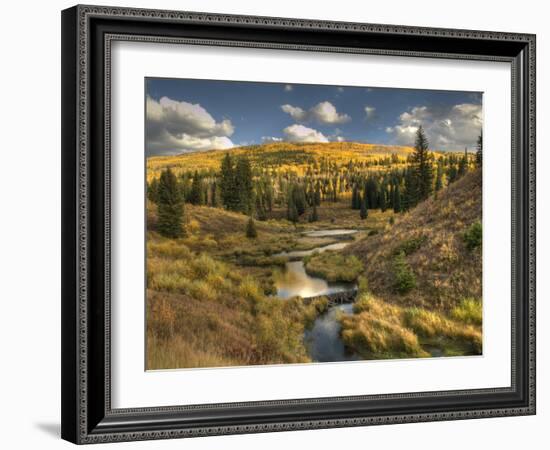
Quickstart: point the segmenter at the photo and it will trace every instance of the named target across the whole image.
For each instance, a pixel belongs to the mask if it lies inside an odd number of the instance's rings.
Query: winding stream
[[[290,259],[285,265],[284,269],[275,274],[276,296],[282,299],[286,299],[296,296],[307,298],[353,290],[357,287],[355,283],[330,283],[321,278],[308,275],[301,259],[316,252],[320,253],[329,250],[340,250],[346,247],[351,242],[338,242],[320,246],[309,250],[282,252],[275,256],[284,256]],[[347,353],[340,336],[341,327],[338,318],[338,314],[350,314],[352,310],[352,304],[345,304],[331,307],[316,319],[311,329],[306,331],[304,337],[310,356],[314,362],[324,362],[347,361],[359,359],[356,355]],[[304,233],[305,237],[326,238],[342,237],[353,235],[358,230],[340,229],[334,230],[320,230]]]

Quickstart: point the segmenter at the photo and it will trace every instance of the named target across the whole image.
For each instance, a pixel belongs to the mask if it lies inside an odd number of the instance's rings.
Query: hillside
[[[328,158],[335,163],[346,163],[351,160],[359,162],[373,161],[396,154],[403,163],[407,156],[414,150],[410,147],[382,145],[351,142],[311,143],[297,143],[279,142],[236,148],[229,150],[213,150],[201,152],[186,153],[174,156],[159,156],[147,158],[147,174],[149,180],[158,176],[161,169],[169,166],[177,173],[187,170],[198,170],[219,169],[222,158],[229,152],[233,155],[246,155],[255,167],[277,167],[282,168],[291,166],[297,170],[324,158]]]
[[[480,170],[474,170],[438,193],[437,198],[432,198],[418,205],[414,210],[399,217],[393,226],[389,225],[384,233],[368,237],[348,247],[344,252],[354,254],[363,261],[366,267],[365,274],[371,292],[386,301],[402,306],[412,306],[449,311],[465,298],[481,299],[482,291],[482,257],[480,247],[469,249],[463,235],[475,223],[481,220],[482,208],[481,198],[482,181]],[[396,293],[396,258],[401,252],[416,280],[416,287],[405,293]]]

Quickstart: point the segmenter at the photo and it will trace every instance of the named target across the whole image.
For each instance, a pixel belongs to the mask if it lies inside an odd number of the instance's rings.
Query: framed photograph
[[[535,35],[89,6],[76,6],[62,12],[62,437],[77,444],[535,414]]]

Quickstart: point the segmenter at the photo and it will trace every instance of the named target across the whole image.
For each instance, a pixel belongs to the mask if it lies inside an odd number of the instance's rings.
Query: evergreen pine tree
[[[158,217],[157,228],[160,234],[166,237],[173,238],[178,238],[184,236],[183,221],[184,205],[181,196],[176,177],[169,167],[161,173],[158,188]]]
[[[363,220],[367,218],[368,216],[368,196],[366,195],[364,195],[361,202],[360,213],[360,218]]]
[[[260,195],[256,195],[256,204],[255,206],[257,219],[261,221],[265,221],[267,219],[267,215],[265,207],[262,200],[262,196]]]
[[[158,202],[158,194],[159,182],[157,178],[154,178],[147,186],[147,196],[150,201],[156,203]]]
[[[385,212],[387,207],[386,200],[386,192],[387,190],[385,185],[383,185],[379,191],[379,201],[378,203],[380,208],[382,212]]]
[[[246,229],[246,237],[250,239],[253,239],[257,237],[257,232],[254,220],[251,216],[247,222]]]
[[[230,210],[237,210],[239,201],[235,183],[235,171],[233,158],[228,152],[223,159],[221,164],[220,183],[221,200],[224,207]]]
[[[317,207],[315,203],[314,203],[312,207],[312,210],[309,216],[309,222],[314,222],[318,221],[318,216]]]
[[[476,166],[478,167],[482,167],[482,152],[483,144],[482,131],[478,137],[477,142],[476,162]]]
[[[210,203],[212,207],[217,207],[218,205],[218,201],[217,184],[215,180],[210,186]]]
[[[296,206],[294,202],[293,196],[289,196],[287,208],[287,219],[293,223],[297,223],[299,218],[298,213]]]
[[[437,168],[436,178],[435,185],[435,191],[437,192],[441,190],[443,186],[442,182],[443,168],[441,163],[438,163]]]
[[[458,177],[461,177],[465,175],[468,169],[468,163],[467,148],[465,148],[465,152],[462,158],[460,159],[458,169]]]
[[[188,200],[192,205],[198,205],[202,204],[203,195],[202,188],[202,182],[197,170],[195,171],[192,182]]]
[[[240,156],[237,161],[235,172],[235,183],[237,202],[238,205],[237,210],[249,214],[252,208],[253,194],[253,188],[252,171],[249,159],[245,156]]]
[[[417,199],[411,198],[414,202],[407,207],[413,207],[420,201],[427,199],[433,191],[433,170],[432,163],[433,157],[428,150],[429,144],[421,125],[416,133],[414,152],[412,155],[412,164],[414,171],[414,178],[416,179]]]
[[[402,210],[402,206],[401,195],[399,185],[396,185],[394,190],[393,203],[393,207],[394,213],[400,213]]]
[[[351,207],[355,210],[360,209],[360,200],[359,189],[358,191],[357,185],[354,184],[352,192]]]
[[[321,204],[321,191],[319,181],[317,181],[316,184],[315,191],[315,195],[314,199],[315,199],[314,203],[316,206],[320,206]]]

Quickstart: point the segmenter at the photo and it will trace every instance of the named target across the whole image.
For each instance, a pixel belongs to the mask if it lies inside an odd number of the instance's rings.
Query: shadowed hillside
[[[348,247],[345,251],[359,257],[365,264],[365,274],[371,292],[387,301],[404,306],[412,306],[449,311],[465,298],[480,299],[482,294],[482,260],[480,240],[481,228],[482,198],[481,191],[482,185],[481,170],[474,170],[439,192],[436,198],[431,198],[420,204],[410,212],[403,215],[382,234],[368,237]]]

